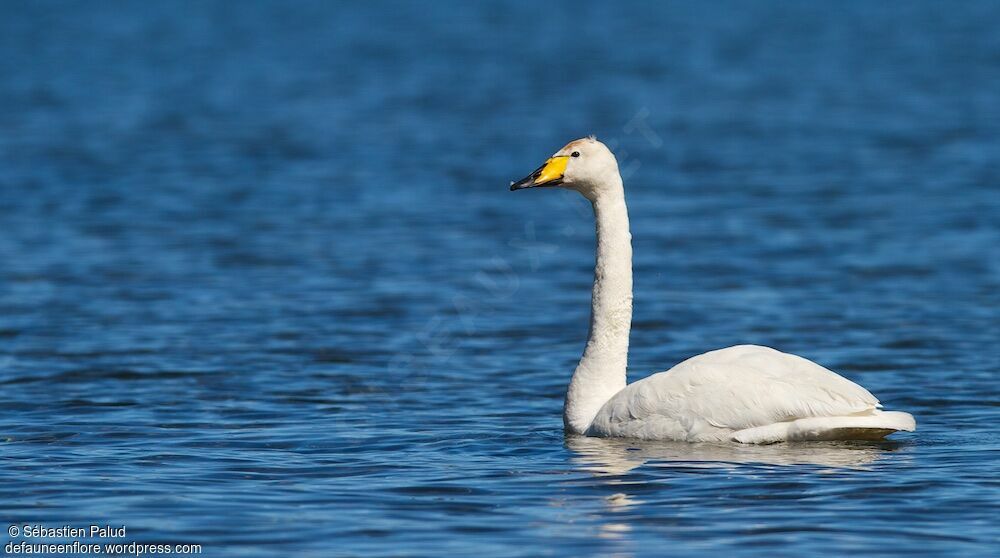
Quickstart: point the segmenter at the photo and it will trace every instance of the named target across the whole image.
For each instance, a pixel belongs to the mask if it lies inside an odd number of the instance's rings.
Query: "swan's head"
[[[510,185],[510,191],[538,187],[552,187],[557,186],[576,190],[589,199],[593,200],[606,190],[621,188],[621,183],[617,161],[612,152],[601,142],[592,136],[570,142],[546,160],[544,164],[526,177]]]

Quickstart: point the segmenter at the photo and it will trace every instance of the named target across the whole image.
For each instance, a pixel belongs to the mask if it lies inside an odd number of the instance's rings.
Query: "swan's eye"
[[[580,152],[576,151],[575,151],[571,153],[571,157],[578,157],[580,156]]]

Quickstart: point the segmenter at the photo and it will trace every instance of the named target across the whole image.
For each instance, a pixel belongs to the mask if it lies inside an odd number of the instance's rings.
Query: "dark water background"
[[[0,18],[0,517],[7,524],[125,524],[129,541],[201,543],[208,556],[345,556],[828,555],[987,556],[998,551],[998,402],[1000,269],[1000,4],[994,2],[812,3],[570,3],[85,2],[9,2]],[[568,140],[591,132],[615,146],[625,172],[635,240],[636,306],[630,373],[632,380],[704,351],[740,342],[767,344],[811,358],[870,388],[888,407],[913,412],[920,430],[881,445],[819,444],[742,447],[566,440],[561,431],[561,397],[586,335],[593,239],[588,208],[564,191],[507,192],[506,186]]]

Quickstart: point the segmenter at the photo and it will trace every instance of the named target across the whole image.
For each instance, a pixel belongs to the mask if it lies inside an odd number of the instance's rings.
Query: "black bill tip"
[[[540,186],[535,182],[541,174],[544,167],[543,165],[524,178],[516,182],[511,182],[510,187],[510,191],[512,191]]]

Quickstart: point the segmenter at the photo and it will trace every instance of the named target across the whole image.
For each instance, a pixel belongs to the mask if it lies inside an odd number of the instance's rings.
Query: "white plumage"
[[[689,359],[668,370],[626,386],[625,376],[632,311],[632,248],[624,189],[615,156],[597,139],[587,138],[570,142],[530,176],[510,186],[512,190],[543,186],[561,186],[576,190],[592,202],[595,214],[597,247],[590,330],[586,348],[568,387],[564,410],[564,422],[567,433],[604,437],[617,437],[695,442],[714,441],[757,443],[808,440],[879,439],[895,431],[915,431],[914,417],[906,413],[882,411],[878,400],[864,388],[804,358],[761,346],[743,345],[712,351]]]
[[[848,439],[876,439],[897,430],[914,430],[914,419],[906,413],[880,411],[879,401],[864,388],[804,358],[761,346],[743,345],[717,350],[693,357],[666,371],[626,386],[602,406],[586,433],[594,436],[697,441],[737,441],[747,443],[765,443],[796,440]]]

